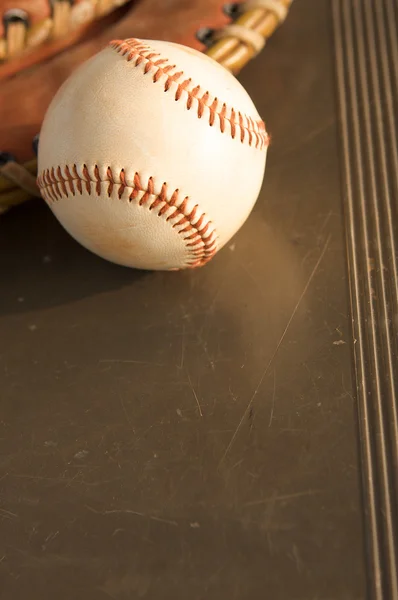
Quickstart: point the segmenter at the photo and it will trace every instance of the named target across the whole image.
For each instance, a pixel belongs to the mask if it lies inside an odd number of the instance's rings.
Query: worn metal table
[[[0,248],[0,449],[0,599],[127,599],[348,600],[366,597],[394,598],[395,498],[388,507],[384,501],[393,479],[393,431],[378,456],[377,416],[365,415],[364,382],[369,375],[368,397],[380,400],[373,386],[372,340],[352,338],[369,306],[361,281],[350,242],[361,219],[350,218],[350,156],[357,146],[349,144],[358,132],[348,130],[356,109],[349,85],[350,35],[357,40],[364,18],[355,21],[346,6],[362,3],[335,1],[332,12],[327,0],[300,0],[261,56],[240,76],[265,119],[273,139],[263,190],[255,210],[239,234],[206,268],[190,272],[172,273],[137,272],[111,265],[84,250],[65,233],[43,204],[32,203],[9,212],[1,221]],[[387,465],[387,479],[375,482],[368,476],[370,466]],[[359,350],[368,354],[368,370],[361,381]],[[394,373],[395,363],[382,364],[382,384]],[[392,410],[392,392],[384,390],[384,406]],[[351,317],[361,305],[363,310],[351,329]],[[359,383],[352,377],[354,356]],[[359,261],[365,257],[358,237]],[[385,358],[383,337],[379,357]],[[361,469],[365,476],[361,494]]]

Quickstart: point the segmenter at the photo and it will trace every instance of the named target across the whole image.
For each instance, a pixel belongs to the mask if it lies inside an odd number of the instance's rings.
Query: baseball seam
[[[75,197],[78,192],[81,196],[85,190],[90,196],[93,192],[100,196],[103,183],[108,186],[107,194],[110,198],[116,191],[119,200],[125,199],[129,202],[135,202],[151,211],[157,209],[157,216],[165,219],[178,234],[182,236],[188,253],[187,266],[196,267],[204,265],[214,256],[218,248],[216,231],[213,224],[199,208],[197,204],[193,207],[188,196],[183,198],[178,188],[170,194],[167,183],[163,183],[159,192],[155,193],[155,183],[153,177],[149,177],[147,184],[143,185],[139,174],[135,172],[132,185],[127,182],[125,170],[121,169],[116,176],[110,165],[106,169],[106,176],[102,178],[98,164],[93,166],[91,175],[89,169],[85,164],[81,168],[81,175],[78,171],[77,164],[69,165],[53,167],[42,171],[37,178],[37,183],[43,196],[49,205],[71,194]]]
[[[144,75],[151,73],[153,83],[162,82],[165,92],[171,89],[175,89],[175,101],[186,99],[186,109],[190,111],[196,102],[197,117],[201,119],[207,110],[209,126],[214,126],[217,117],[221,134],[229,131],[232,138],[238,138],[242,142],[261,150],[269,146],[269,137],[266,131],[264,122],[260,119],[254,119],[220,101],[217,97],[211,97],[210,93],[192,82],[192,78],[183,79],[184,72],[178,70],[176,65],[170,64],[168,59],[155,51],[140,40],[133,38],[123,40],[114,40],[108,44],[129,62],[133,60],[136,67],[143,65],[143,71]]]

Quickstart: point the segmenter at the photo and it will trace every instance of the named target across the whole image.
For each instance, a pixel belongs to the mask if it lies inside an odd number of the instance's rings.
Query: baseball
[[[263,179],[268,139],[264,124],[247,92],[231,73],[201,52],[170,42],[127,39],[117,40],[79,67],[58,91],[48,109],[40,133],[38,153],[38,184],[43,197],[60,223],[80,244],[103,258],[121,265],[150,270],[171,270],[204,265],[225,245],[244,223],[256,202]]]

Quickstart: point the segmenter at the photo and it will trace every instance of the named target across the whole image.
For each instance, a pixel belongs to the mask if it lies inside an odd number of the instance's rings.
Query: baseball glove
[[[55,92],[77,66],[104,47],[110,40],[131,37],[166,40],[187,45],[205,52],[235,74],[263,48],[266,40],[284,19],[292,0],[252,0],[227,4],[222,0],[79,0],[0,0],[0,14],[3,18],[0,24],[0,79],[1,91],[0,114],[0,213],[39,194],[36,182],[35,136],[39,133],[44,114]]]

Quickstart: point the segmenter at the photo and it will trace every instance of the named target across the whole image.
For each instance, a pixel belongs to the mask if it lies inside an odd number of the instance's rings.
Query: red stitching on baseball
[[[71,166],[66,165],[63,169],[59,166],[43,170],[37,178],[37,183],[46,201],[50,204],[64,198],[68,198],[71,193],[74,197],[77,192],[81,195],[84,189],[90,196],[93,190],[99,197],[101,190],[101,184],[108,184],[107,193],[109,198],[117,187],[117,195],[120,200],[126,189],[129,193],[128,201],[133,202],[141,192],[144,192],[138,203],[140,207],[147,205],[148,210],[153,210],[161,206],[157,213],[160,218],[171,208],[176,208],[167,218],[167,222],[181,216],[172,226],[173,230],[187,222],[188,226],[176,231],[181,236],[190,255],[187,265],[191,267],[201,266],[207,263],[217,251],[217,234],[211,222],[207,220],[205,213],[201,212],[198,220],[199,208],[197,204],[189,211],[188,206],[189,198],[185,196],[180,205],[176,205],[180,197],[179,189],[174,190],[168,200],[167,183],[163,183],[159,194],[155,194],[155,186],[153,177],[149,177],[146,187],[142,183],[138,173],[134,173],[133,185],[128,185],[124,169],[120,171],[117,178],[109,165],[106,171],[106,177],[102,179],[98,165],[94,166],[92,178],[87,166],[83,164],[81,176],[75,164]],[[154,198],[151,203],[147,204],[150,197]],[[184,235],[189,232],[188,236]]]
[[[197,117],[201,119],[207,107],[209,114],[209,125],[214,126],[216,116],[218,116],[220,130],[223,134],[226,130],[226,122],[230,122],[230,132],[233,139],[237,136],[237,128],[239,131],[239,139],[243,144],[247,135],[247,144],[261,150],[269,146],[269,137],[265,129],[265,123],[261,120],[255,120],[231,108],[231,115],[227,116],[227,104],[222,102],[219,110],[220,101],[216,98],[212,101],[207,90],[199,96],[201,89],[199,85],[192,89],[188,89],[192,82],[191,77],[179,83],[179,79],[184,75],[182,71],[171,73],[177,66],[168,64],[168,59],[162,57],[155,61],[152,59],[162,56],[139,40],[132,38],[124,40],[113,40],[109,45],[129,61],[135,60],[134,65],[138,66],[145,62],[144,74],[153,73],[153,82],[157,83],[161,77],[165,75],[164,88],[165,93],[169,90],[173,83],[177,84],[175,95],[175,101],[180,101],[184,91],[186,92],[186,109],[190,110],[195,99],[197,103]]]

